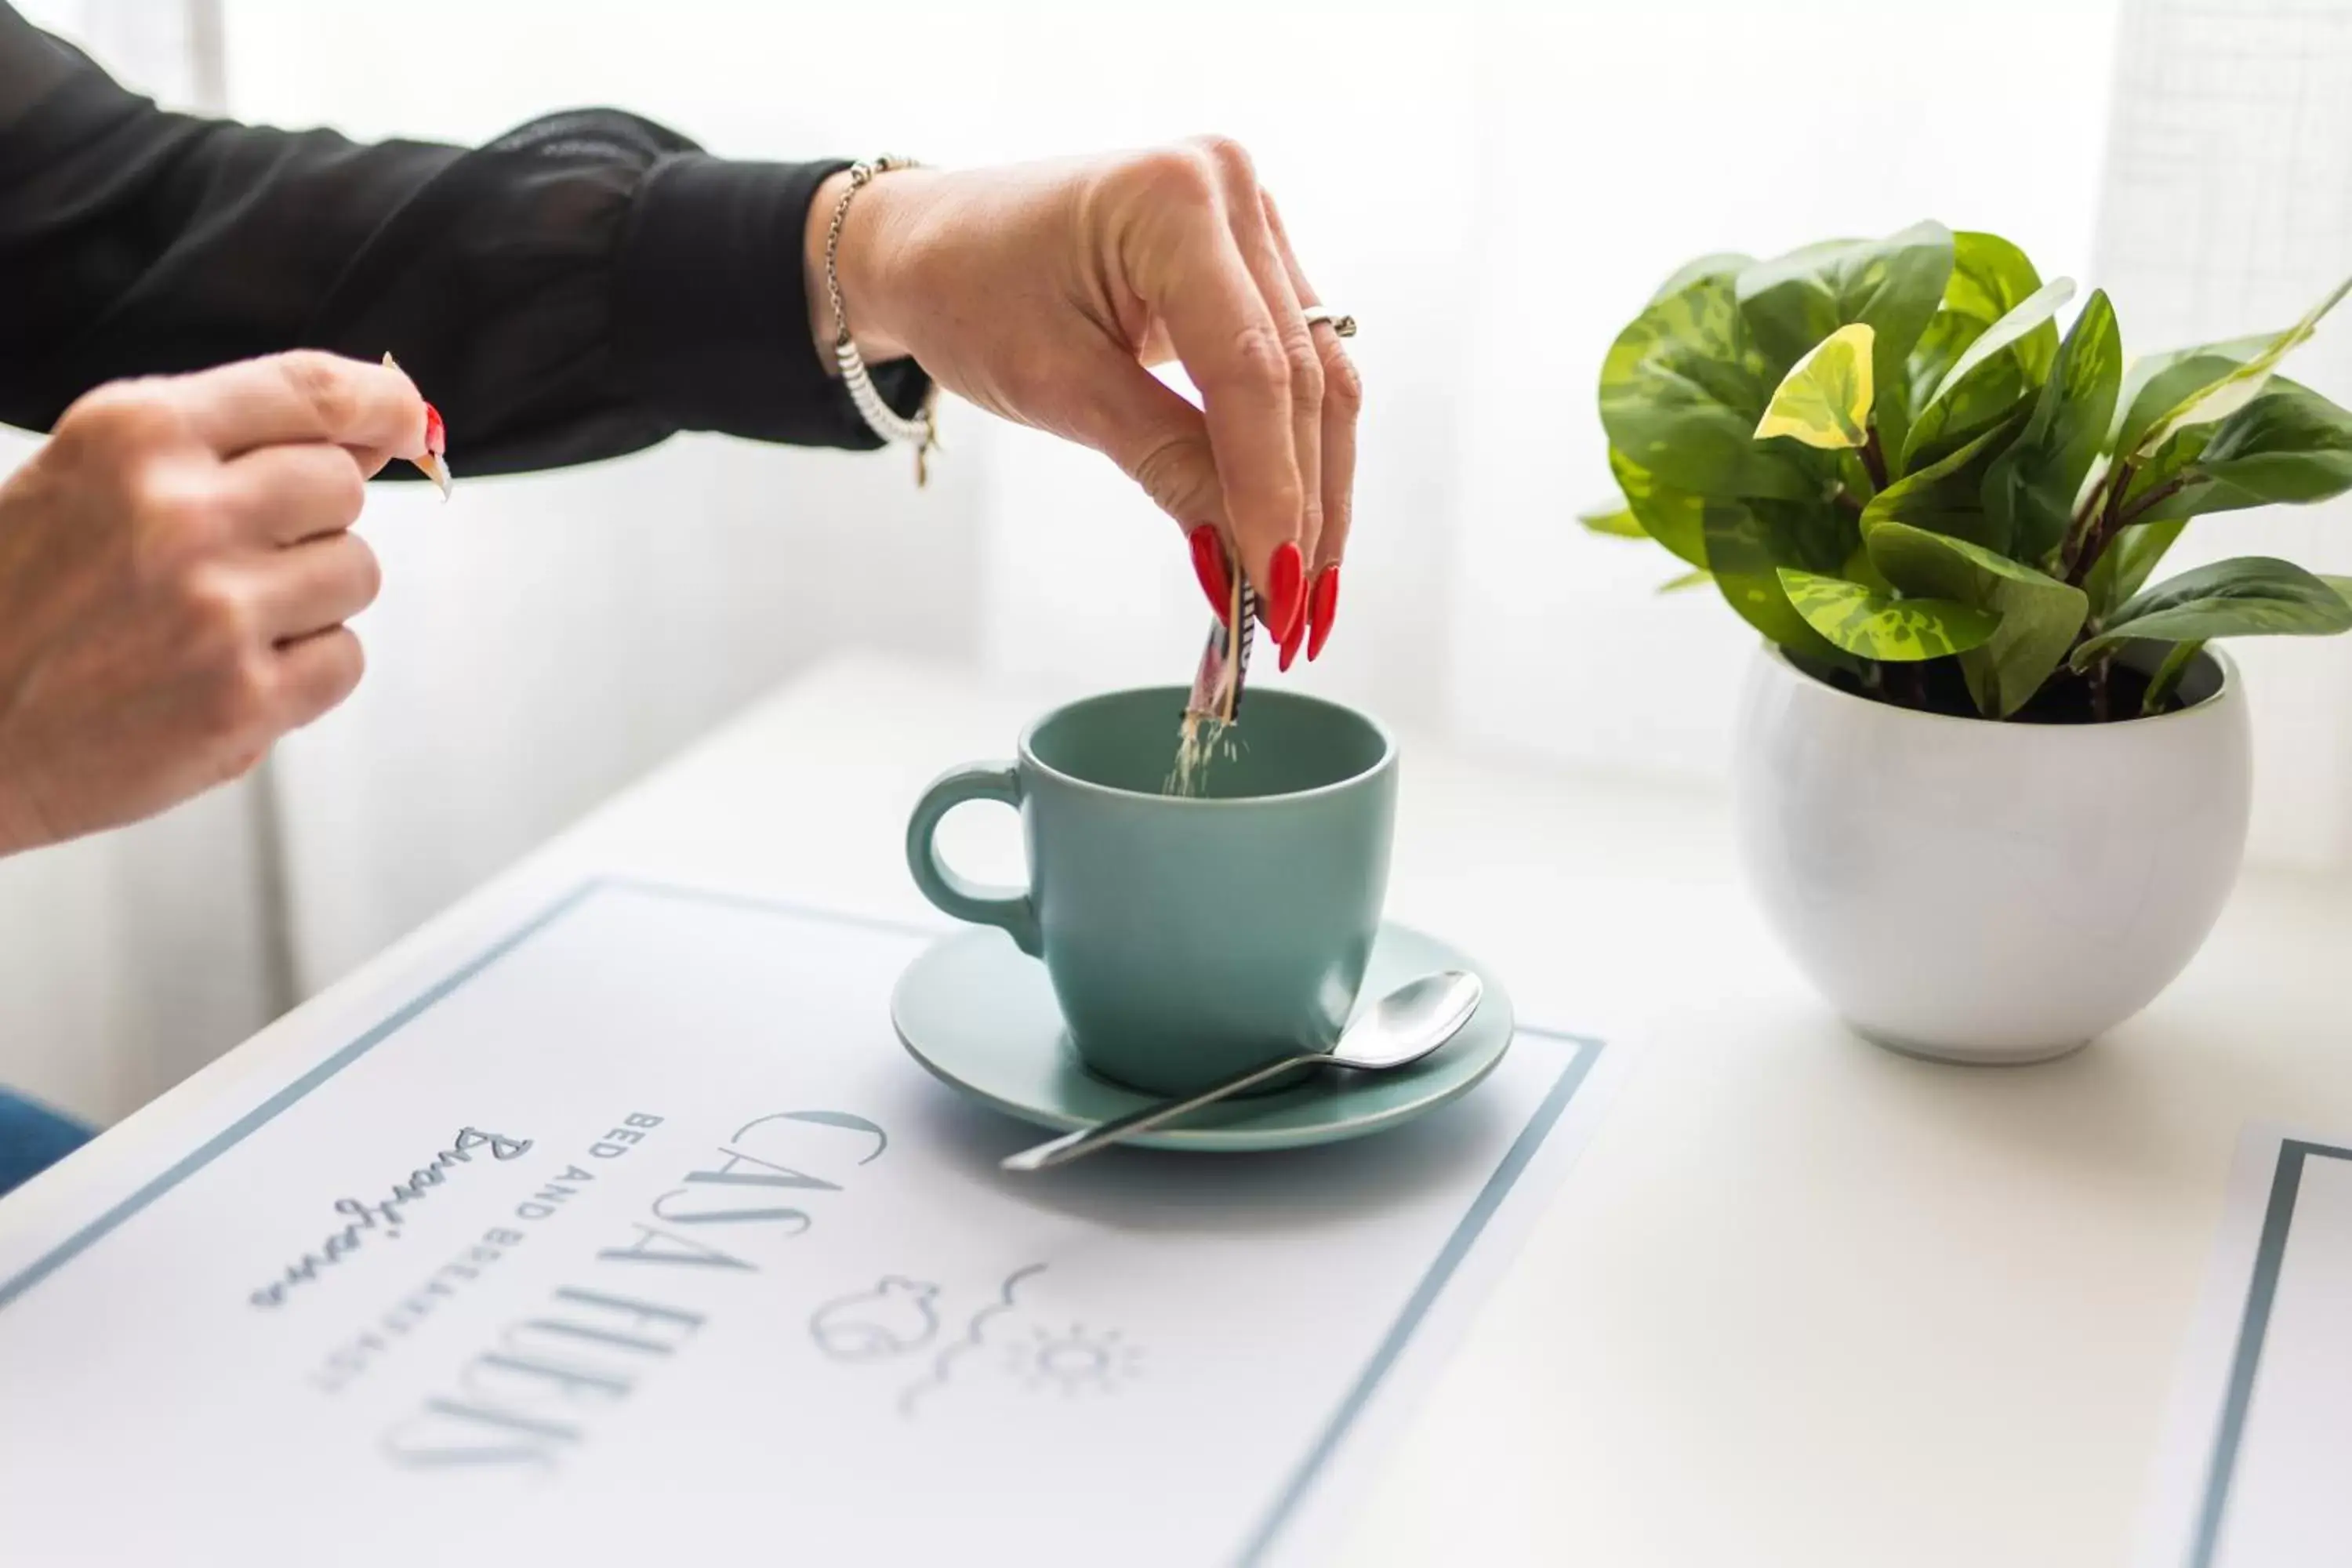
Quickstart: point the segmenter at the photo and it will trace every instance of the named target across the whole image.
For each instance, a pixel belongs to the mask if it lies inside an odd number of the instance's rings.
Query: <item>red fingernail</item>
[[[442,416],[430,403],[425,405],[425,446],[428,452],[436,456],[443,455],[446,450],[446,431]]]
[[[1216,616],[1223,621],[1231,609],[1232,584],[1222,539],[1213,524],[1203,524],[1192,531],[1189,540],[1192,561],[1198,580]]]
[[[1307,637],[1308,630],[1307,616],[1301,614],[1295,619],[1290,634],[1280,642],[1278,669],[1286,673],[1292,666]]]
[[[1271,562],[1265,605],[1265,624],[1277,641],[1287,644],[1304,612],[1304,573],[1302,553],[1295,542],[1284,542],[1274,553]]]
[[[1323,570],[1317,579],[1309,599],[1307,617],[1310,630],[1307,648],[1307,655],[1310,662],[1318,658],[1329,636],[1336,616],[1336,605],[1339,593],[1339,564],[1333,563]]]

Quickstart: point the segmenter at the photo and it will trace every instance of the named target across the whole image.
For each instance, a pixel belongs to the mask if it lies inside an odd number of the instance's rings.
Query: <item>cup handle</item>
[[[1023,952],[1041,958],[1042,939],[1034,900],[1027,890],[978,886],[946,866],[938,856],[934,838],[939,826],[951,809],[971,801],[993,800],[1019,809],[1023,796],[1017,768],[1012,763],[979,763],[953,769],[931,784],[917,804],[907,830],[908,865],[921,893],[938,908],[957,920],[1004,928]]]

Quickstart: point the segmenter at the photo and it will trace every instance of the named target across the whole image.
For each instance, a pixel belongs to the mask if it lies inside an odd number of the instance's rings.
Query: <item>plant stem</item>
[[[2132,467],[2127,459],[2117,464],[2108,477],[2104,507],[2082,537],[2079,552],[2067,563],[2066,582],[2079,588],[2122,526],[2121,512],[2123,498],[2129,487]]]
[[[2183,489],[2189,481],[2189,476],[2184,473],[2150,490],[2121,516],[2118,526],[2127,526],[2135,522],[2146,512],[2165,500]]]
[[[2105,498],[2107,482],[2112,472],[2111,468],[2100,475],[2072,518],[2062,545],[2061,557],[2062,570],[2070,573],[2086,544],[2089,532]]]
[[[1868,427],[1865,441],[1861,450],[1862,461],[1872,480],[1874,490],[1885,490],[1888,481],[1887,467],[1877,427],[1874,424]]]

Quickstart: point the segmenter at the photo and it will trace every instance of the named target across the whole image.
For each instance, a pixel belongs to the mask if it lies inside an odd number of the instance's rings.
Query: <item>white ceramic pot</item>
[[[2043,725],[1933,716],[1846,694],[1806,674],[1769,647],[1759,656],[1743,696],[1736,762],[1739,839],[1755,891],[1778,934],[1811,981],[1862,1035],[1899,1050],[1952,1061],[2020,1063],[2063,1056],[2142,1009],[2187,965],[2217,918],[2241,864],[2249,813],[2251,747],[2242,682],[2226,656],[2208,652],[2182,682],[2187,707],[2166,716],[2099,725]]]

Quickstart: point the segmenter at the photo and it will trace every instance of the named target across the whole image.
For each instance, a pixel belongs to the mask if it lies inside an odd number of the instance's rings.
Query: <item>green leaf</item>
[[[1600,509],[1578,514],[1578,521],[1591,532],[1613,537],[1647,540],[1650,536],[1629,510],[1621,508],[1613,510]]]
[[[2186,519],[2142,523],[2126,528],[2105,550],[2085,578],[2084,585],[2090,597],[2093,615],[2104,620],[2115,607],[2136,595],[2186,527]]]
[[[1706,552],[1719,593],[1733,610],[1769,640],[1798,656],[1840,665],[1851,664],[1846,656],[1820,636],[1792,606],[1778,574],[1774,542],[1764,519],[1749,507],[1735,502],[1707,502],[1704,518]]]
[[[1752,265],[1738,275],[1736,298],[1762,354],[1780,373],[1842,326],[1861,322],[1874,329],[1873,381],[1878,391],[1875,411],[1883,445],[1899,450],[1907,424],[1903,366],[1907,356],[1937,308],[1954,267],[1954,237],[1939,224],[1925,221],[1881,239],[1846,240],[1811,246],[1775,259]]]
[[[2152,677],[2145,693],[2141,710],[2142,717],[2153,716],[2161,712],[2190,664],[2206,646],[2202,639],[2186,641],[2174,644]]]
[[[1636,522],[1644,532],[1690,565],[1704,568],[1706,564],[1704,529],[1705,500],[1699,496],[1659,484],[1654,476],[1612,448],[1610,454],[1611,468]]]
[[[1907,363],[1908,405],[1914,409],[1923,406],[1960,355],[1990,326],[2038,290],[2042,283],[2029,258],[2012,243],[1986,232],[1958,231],[1955,235],[1954,268],[1940,307],[1912,352]]]
[[[1750,341],[1729,280],[1717,276],[1702,278],[1645,309],[1615,340],[1604,362],[1600,388],[1601,416],[1612,447],[1668,487],[1709,497],[1772,496],[1800,498],[1820,493],[1821,479],[1794,448],[1761,447],[1751,437],[1777,379]]]
[[[2138,455],[2155,450],[2182,428],[2214,422],[2234,414],[2252,401],[2275,365],[2291,351],[2312,337],[2319,321],[2352,289],[2352,277],[2347,279],[2311,309],[2295,325],[2274,336],[2257,352],[2209,382],[2183,392],[2177,401],[2141,428],[2137,439],[2124,449]],[[2154,383],[2141,396],[2147,399]]]
[[[2103,290],[2094,290],[2068,331],[2024,430],[1986,472],[1982,499],[1991,535],[2006,542],[2005,548],[2017,558],[2031,562],[2047,561],[2058,551],[2071,521],[2074,504],[2110,426],[2122,376],[2121,342],[2112,305]]]
[[[2021,416],[1984,432],[1936,462],[1895,480],[1864,505],[1860,525],[1864,539],[1874,523],[1899,521],[1930,531],[1962,538],[1999,552],[2010,542],[1984,505],[1987,475],[2023,421]]]
[[[2219,381],[2261,353],[2278,334],[2266,333],[2229,342],[2146,354],[2133,360],[2127,368],[2118,404],[2118,417],[2107,445],[2108,450],[2128,455],[2142,444],[2153,426],[2185,396]]]
[[[1715,580],[1712,573],[1704,569],[1696,569],[1676,576],[1660,584],[1656,591],[1660,595],[1672,594],[1711,583]]]
[[[2072,279],[2057,279],[2042,287],[1971,341],[1916,413],[1900,464],[1903,472],[1934,462],[1988,426],[2006,417],[2037,385],[2056,354],[2058,337],[2051,319],[2074,291]]]
[[[1784,567],[1778,574],[1790,604],[1814,630],[1834,646],[1858,657],[1891,662],[1916,662],[1958,653],[1986,642],[1998,628],[2000,617],[1958,603],[1932,599],[1892,599],[1845,580]]]
[[[2006,315],[2039,289],[2042,283],[2032,262],[2018,247],[2000,236],[1976,231],[1954,232],[1954,266],[1942,302],[1943,310],[1973,317],[1989,325]]]
[[[1952,601],[1999,616],[1999,627],[1988,640],[1960,655],[1963,672],[1979,710],[1991,717],[2006,719],[2026,704],[2063,660],[2088,615],[2088,598],[2081,589],[1969,542],[1892,521],[1865,525],[1864,538],[1872,560],[1888,583],[1908,595]]]
[[[1670,276],[1651,297],[1653,304],[1680,292],[1693,283],[1705,279],[1733,279],[1741,271],[1753,264],[1753,258],[1742,253],[1718,252],[1702,256],[1685,264]]]
[[[2137,639],[2173,642],[2252,635],[2326,636],[2352,629],[2352,601],[2336,585],[2284,561],[2244,556],[2199,567],[2142,592],[2116,609],[2100,636],[2087,640],[2074,651],[2073,665],[2080,670],[2122,642]]]
[[[2352,414],[2317,393],[2281,377],[2273,377],[2245,405],[2215,425],[2192,426],[2177,430],[2135,473],[2126,498],[2126,513],[2158,521],[2268,504],[2315,502],[2352,490]],[[2147,504],[2152,492],[2177,485],[2173,492]]]
[[[1759,440],[1786,436],[1815,448],[1834,449],[1864,446],[1873,401],[1873,328],[1860,321],[1836,330],[1799,360],[1780,383],[1754,434]]]

